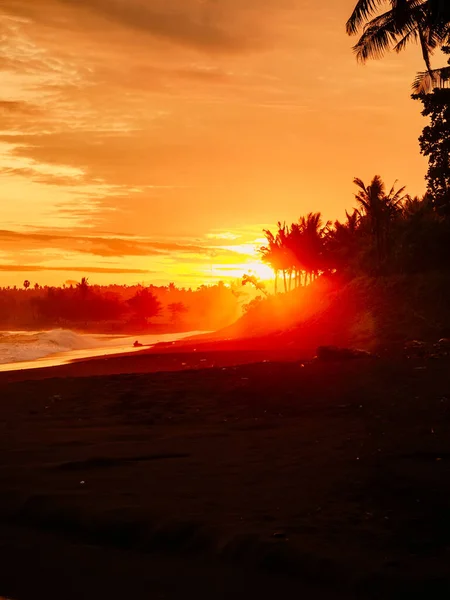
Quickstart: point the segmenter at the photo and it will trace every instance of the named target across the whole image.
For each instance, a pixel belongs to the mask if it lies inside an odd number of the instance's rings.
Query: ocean
[[[171,342],[204,332],[199,331],[169,334],[130,336],[102,334],[86,334],[75,332],[71,330],[58,329],[49,331],[0,331],[0,371],[7,371],[61,365],[74,360],[106,355],[111,355],[142,350],[142,348],[134,348],[133,344],[137,339],[142,345],[149,346],[161,342]]]

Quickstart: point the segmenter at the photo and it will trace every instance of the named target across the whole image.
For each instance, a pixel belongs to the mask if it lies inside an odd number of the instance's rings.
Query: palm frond
[[[394,47],[393,50],[398,53],[399,53],[404,50],[409,42],[413,41],[417,41],[419,36],[418,29],[418,27],[415,28],[410,31],[405,35],[403,37]]]
[[[355,35],[361,27],[364,22],[371,17],[382,4],[386,3],[387,0],[359,0],[355,8],[346,25],[346,30],[349,35]]]
[[[353,183],[358,187],[365,193],[367,193],[367,190],[365,185],[363,181],[359,178],[354,178]]]
[[[419,72],[416,77],[412,86],[413,92],[418,95],[432,92],[433,89],[437,87],[444,87],[449,84],[450,78],[450,66],[437,69],[433,69],[423,72]]]
[[[371,20],[366,26],[362,35],[353,49],[356,54],[359,61],[364,62],[372,58],[381,58],[388,50],[392,48],[398,51],[404,48],[409,41],[417,39],[420,35],[420,29],[423,29],[424,14],[421,7],[411,6],[406,15],[399,19],[395,10],[388,11]],[[424,57],[436,45],[433,39],[427,46],[425,33],[422,38]]]

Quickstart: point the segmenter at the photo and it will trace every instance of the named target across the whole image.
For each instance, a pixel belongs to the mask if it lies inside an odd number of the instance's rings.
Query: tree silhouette
[[[336,268],[340,270],[344,270],[352,274],[356,272],[359,267],[358,260],[359,249],[361,242],[361,230],[360,226],[361,216],[357,209],[350,214],[346,211],[346,221],[343,223],[337,220],[329,230],[326,240],[327,249],[328,265],[331,268]]]
[[[180,319],[181,315],[188,312],[187,308],[183,302],[173,302],[175,303],[170,303],[167,307],[168,310],[171,315],[171,318],[172,322],[176,322]]]
[[[244,274],[244,275],[242,279],[242,286],[245,286],[249,284],[254,286],[257,291],[259,291],[263,292],[266,296],[268,295],[265,286],[256,276],[247,274]]]
[[[29,280],[25,280],[23,283],[23,288],[24,286],[25,290],[28,290],[29,289],[31,284]]]
[[[82,297],[86,297],[89,292],[89,287],[88,278],[84,277],[83,276],[81,280],[79,283],[78,282],[76,287]]]
[[[326,262],[325,255],[326,247],[325,243],[326,235],[331,222],[323,226],[321,213],[310,213],[306,216],[300,218],[298,222],[292,224],[289,228],[285,223],[277,222],[278,231],[275,235],[269,230],[263,230],[269,244],[261,247],[260,252],[262,256],[262,260],[271,266],[275,274],[275,293],[277,293],[277,272],[282,271],[285,292],[290,291],[292,286],[297,287],[304,285],[316,278],[319,273],[326,268]]]
[[[141,320],[145,320],[158,315],[161,311],[161,304],[153,293],[147,288],[145,288],[138,291],[128,302],[130,307]]]
[[[283,269],[283,254],[284,252],[281,243],[281,241],[278,236],[273,234],[270,230],[263,230],[267,241],[267,245],[262,246],[259,250],[262,260],[262,261],[270,266],[274,272],[275,279],[274,280],[274,289],[276,295],[278,291],[278,277],[279,271]]]
[[[369,221],[372,233],[376,239],[377,262],[379,268],[387,256],[389,248],[389,239],[391,222],[400,211],[401,204],[407,196],[402,193],[406,190],[404,186],[395,192],[395,183],[387,196],[385,192],[385,185],[380,176],[376,175],[367,187],[360,178],[354,178],[354,183],[359,188],[359,192],[355,196],[358,203],[358,212]]]
[[[361,36],[354,48],[355,53],[360,61],[365,62],[369,59],[382,57],[388,49],[392,49],[400,53],[410,42],[418,42],[421,46],[423,58],[427,69],[425,73],[419,73],[413,86],[416,92],[430,91],[433,86],[441,84],[446,78],[446,68],[433,70],[431,64],[431,56],[433,51],[446,45],[450,38],[450,13],[448,0],[359,0],[352,14],[347,23],[347,32],[353,36],[362,30]],[[380,9],[384,6],[391,9],[379,14]]]
[[[423,115],[431,118],[431,124],[424,128],[420,141],[421,151],[424,156],[428,157],[429,165],[426,177],[429,196],[437,210],[441,213],[450,216],[450,89],[435,89],[432,94],[417,96],[422,102],[424,106]]]

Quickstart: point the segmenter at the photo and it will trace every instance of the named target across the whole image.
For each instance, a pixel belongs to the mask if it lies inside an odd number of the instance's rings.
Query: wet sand
[[[48,370],[0,374],[0,501],[2,553],[7,555],[0,581],[0,593],[17,599],[72,596],[60,593],[72,576],[84,590],[82,598],[119,597],[119,591],[130,590],[129,597],[247,597],[304,592],[306,598],[397,597],[403,593],[420,598],[450,590],[448,563],[450,546],[450,360],[409,361],[396,359],[323,364],[298,361],[297,350],[239,350],[161,351],[150,353],[84,362]],[[36,568],[36,556],[42,557],[44,568]],[[68,569],[68,579],[56,574]],[[159,595],[147,595],[152,585]]]

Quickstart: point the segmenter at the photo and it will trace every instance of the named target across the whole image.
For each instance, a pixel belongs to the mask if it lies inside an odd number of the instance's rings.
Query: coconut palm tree
[[[323,225],[322,216],[320,212],[316,213],[310,213],[299,221],[303,232],[305,255],[306,263],[309,271],[310,279],[314,279],[319,271],[323,269],[324,236],[326,229],[331,225],[331,221]]]
[[[276,236],[269,230],[265,230],[263,231],[267,241],[267,245],[262,246],[259,250],[262,261],[270,266],[274,272],[274,291],[276,295],[278,291],[278,274],[281,267],[281,262],[280,257],[281,253]]]
[[[342,223],[336,219],[333,227],[329,228],[327,234],[325,241],[329,258],[329,267],[334,268],[343,268],[349,270],[353,269],[358,257],[358,245],[360,241],[360,228],[361,216],[358,210],[354,209],[353,213],[346,212],[346,220]]]
[[[87,295],[89,291],[89,285],[88,278],[84,277],[82,277],[81,281],[77,283],[76,287],[79,292],[83,297],[87,296]]]
[[[288,237],[288,229],[285,224],[277,222],[278,233],[274,234],[269,230],[263,230],[267,240],[267,245],[263,246],[259,249],[263,262],[270,265],[274,272],[275,278],[274,286],[275,294],[278,292],[278,275],[280,271],[283,273],[284,291],[287,292],[287,281],[286,274],[292,266],[292,258],[290,254],[287,241]]]
[[[362,218],[366,218],[370,222],[371,232],[375,239],[376,244],[378,267],[380,267],[382,262],[386,257],[388,251],[390,228],[390,224],[395,217],[401,210],[402,203],[407,196],[404,194],[405,186],[396,191],[394,184],[387,195],[385,191],[385,185],[380,176],[376,175],[367,187],[360,178],[355,178],[354,181],[359,190],[355,197],[358,203],[358,211]]]
[[[351,36],[362,31],[361,36],[354,49],[358,59],[364,62],[371,58],[378,58],[384,55],[387,50],[393,49],[397,52],[401,51],[411,42],[419,43],[427,70],[423,73],[419,73],[413,85],[413,89],[417,93],[430,91],[433,86],[444,85],[450,76],[448,67],[433,70],[431,64],[431,56],[436,49],[444,47],[450,40],[450,10],[448,0],[359,0],[352,14],[347,23],[347,31]],[[382,6],[390,6],[390,10],[378,14]]]
[[[279,253],[282,275],[283,273],[283,281],[285,294],[288,290],[287,274],[291,279],[293,265],[292,254],[290,250],[288,241],[289,229],[285,223],[278,222],[277,225],[278,229],[276,237],[279,249]]]

